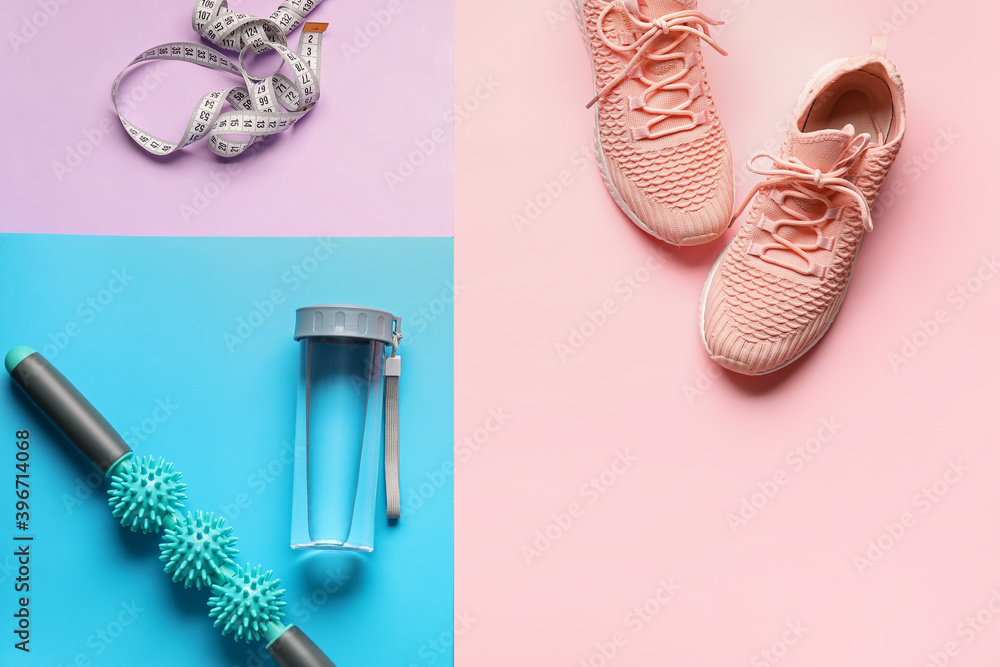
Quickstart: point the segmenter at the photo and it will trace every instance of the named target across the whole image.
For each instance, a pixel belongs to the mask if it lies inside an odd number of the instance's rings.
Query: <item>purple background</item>
[[[0,201],[5,205],[0,231],[140,235],[199,235],[452,236],[453,227],[453,173],[451,112],[453,104],[452,3],[439,0],[325,0],[307,19],[331,23],[324,36],[320,102],[298,125],[238,159],[217,158],[203,141],[167,158],[150,156],[136,146],[120,126],[110,100],[110,86],[120,70],[142,50],[170,41],[199,41],[189,22],[194,1],[106,0],[97,5],[80,0],[9,0],[5,6],[0,54],[10,110],[1,141]],[[240,83],[237,78],[186,63],[162,62],[135,67],[123,83],[120,98],[131,121],[168,141],[180,138],[195,103],[203,94]],[[230,8],[264,17],[276,8],[274,0],[235,0]],[[420,165],[392,189],[385,178],[411,156]],[[273,70],[274,61],[257,60],[249,68],[259,75]],[[290,35],[290,46],[297,47],[301,27]]]

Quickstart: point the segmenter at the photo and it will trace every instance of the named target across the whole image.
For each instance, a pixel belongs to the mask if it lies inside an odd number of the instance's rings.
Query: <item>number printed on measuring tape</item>
[[[267,19],[229,10],[226,0],[197,0],[192,19],[192,27],[202,36],[221,48],[240,53],[235,60],[212,48],[198,43],[174,42],[160,45],[140,53],[118,76],[112,85],[112,96],[116,112],[125,130],[137,144],[154,155],[167,155],[207,137],[210,149],[219,156],[236,157],[261,137],[285,131],[314,107],[320,96],[319,84],[322,35],[328,23],[306,23],[296,52],[287,47],[287,37],[322,0],[285,0]],[[167,141],[144,130],[124,118],[119,108],[118,97],[121,80],[132,67],[154,60],[177,60],[240,76],[245,84],[207,94],[200,99],[191,116],[185,133],[178,141]],[[290,70],[291,78],[279,72],[262,79],[253,76],[245,69],[244,58],[247,52],[259,54],[271,50],[276,51]],[[225,103],[233,108],[226,112]]]

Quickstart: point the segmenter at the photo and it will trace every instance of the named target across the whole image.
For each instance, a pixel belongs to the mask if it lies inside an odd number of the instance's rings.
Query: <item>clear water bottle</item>
[[[400,512],[398,470],[398,383],[401,361],[396,349],[402,336],[400,318],[384,311],[352,305],[321,305],[299,308],[296,312],[295,339],[301,344],[296,413],[291,547],[299,549],[325,549],[367,551],[373,550],[376,500],[383,436],[385,440],[385,464],[388,518],[398,520]]]

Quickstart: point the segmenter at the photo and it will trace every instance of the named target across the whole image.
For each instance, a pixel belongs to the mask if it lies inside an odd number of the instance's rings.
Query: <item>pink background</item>
[[[5,206],[1,231],[160,235],[391,235],[452,235],[452,10],[449,2],[410,0],[325,1],[306,19],[331,23],[324,36],[321,99],[313,112],[258,152],[234,161],[215,157],[203,141],[167,159],[152,157],[136,146],[120,126],[110,101],[110,86],[120,70],[143,50],[170,41],[199,41],[190,24],[194,0],[6,0],[0,49],[7,94],[0,174],[0,198]],[[240,79],[183,62],[142,65],[126,78],[121,99],[137,99],[127,116],[145,129],[171,141],[180,137],[197,100],[205,93],[238,84]],[[384,177],[419,148],[417,141],[426,147],[413,174],[391,191]],[[230,8],[264,17],[276,8],[278,0],[233,0]],[[251,70],[261,75],[274,69],[258,62]],[[72,170],[57,174],[53,163],[68,163]],[[288,42],[296,49],[301,28],[292,33]],[[227,165],[239,165],[237,173],[227,172]],[[26,39],[14,45],[11,34]]]
[[[456,664],[481,667],[508,665],[870,666],[995,665],[1000,651],[1000,499],[996,420],[1000,370],[997,339],[1000,280],[983,261],[1000,255],[1000,233],[992,198],[997,182],[996,66],[997,4],[906,0],[704,0],[702,11],[729,19],[718,35],[731,57],[706,50],[712,86],[740,168],[739,199],[750,189],[743,163],[751,152],[783,139],[785,120],[809,74],[829,60],[867,51],[869,33],[890,25],[889,51],[907,83],[909,132],[890,182],[902,195],[882,201],[837,324],[804,362],[774,376],[749,380],[717,371],[700,346],[696,312],[703,280],[724,242],[693,249],[670,250],[633,226],[613,203],[589,157],[592,129],[590,68],[569,0],[460,1],[456,9],[456,96],[459,106],[482,75],[495,78],[500,86],[456,132],[457,384],[456,611],[477,619],[457,640]],[[735,533],[726,521],[746,497],[762,507]],[[576,327],[593,335],[565,361],[556,351]],[[637,460],[606,474],[601,493],[587,481],[610,471],[619,449]],[[907,363],[893,369],[889,354],[903,352],[905,338],[920,347]],[[828,440],[808,462],[793,452],[818,437]],[[615,312],[600,326],[583,325],[609,299]],[[889,548],[868,567],[855,559],[868,557],[870,540]],[[526,199],[541,211],[520,233],[511,216],[534,213]],[[523,546],[543,547],[529,565]],[[971,301],[952,290],[969,283]],[[682,589],[666,601],[669,580]],[[832,439],[822,423],[831,418],[836,424]]]

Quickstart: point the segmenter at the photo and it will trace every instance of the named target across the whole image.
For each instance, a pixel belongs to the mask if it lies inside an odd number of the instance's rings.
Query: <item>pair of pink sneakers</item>
[[[773,372],[795,361],[817,343],[833,322],[844,298],[864,232],[872,230],[871,208],[899,150],[905,130],[903,86],[895,67],[885,56],[885,36],[873,36],[871,54],[832,61],[813,75],[799,98],[780,156],[758,153],[747,163],[751,171],[764,177],[735,213],[731,149],[708,85],[701,49],[703,41],[725,55],[725,51],[710,35],[710,27],[720,24],[697,10],[697,0],[576,0],[580,22],[592,58],[595,86],[597,162],[611,195],[628,217],[644,231],[671,244],[686,246],[710,242],[722,235],[736,217],[748,211],[741,229],[713,266],[702,294],[700,320],[703,342],[713,361],[735,372],[756,375]]]

